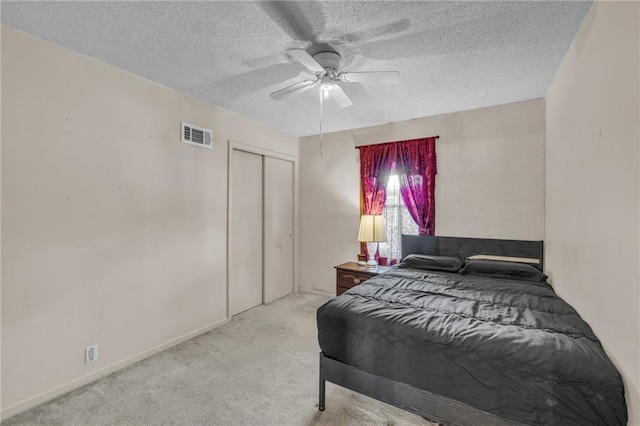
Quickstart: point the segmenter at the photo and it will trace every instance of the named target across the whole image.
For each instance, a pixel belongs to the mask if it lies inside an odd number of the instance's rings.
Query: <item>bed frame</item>
[[[480,254],[502,256],[533,258],[539,260],[539,264],[531,265],[544,272],[544,248],[543,241],[512,240],[473,238],[406,235],[401,235],[402,259],[410,254],[423,254],[456,257],[464,261],[467,257]]]
[[[325,391],[327,381],[416,414],[430,421],[448,425],[483,425],[500,426],[520,424],[477,409],[464,403],[396,381],[369,373],[326,356],[321,351],[319,374],[319,411],[325,411]],[[488,254],[500,256],[525,257],[539,259],[539,265],[531,265],[543,270],[543,241],[530,241],[449,237],[402,235],[402,257],[412,254],[425,254],[457,257],[463,260],[469,256],[477,254]]]

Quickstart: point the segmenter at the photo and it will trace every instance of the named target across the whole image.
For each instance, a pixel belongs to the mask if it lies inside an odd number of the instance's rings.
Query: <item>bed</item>
[[[564,302],[543,279],[535,282],[509,276],[498,278],[492,275],[437,270],[394,267],[329,301],[319,308],[317,314],[320,357],[319,410],[325,410],[325,382],[331,382],[415,413],[429,420],[448,425],[611,425],[626,424],[627,416],[622,379],[591,329],[571,306]],[[543,242],[449,237],[402,236],[403,258],[411,254],[453,257],[462,261],[474,255],[504,256],[528,259],[527,272],[543,273]],[[493,261],[475,260],[466,262],[464,269],[481,264]]]

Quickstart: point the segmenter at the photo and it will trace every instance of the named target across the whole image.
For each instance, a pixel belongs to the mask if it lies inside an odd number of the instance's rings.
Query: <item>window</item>
[[[388,264],[393,263],[401,258],[401,234],[405,234],[418,235],[418,226],[412,218],[409,212],[405,206],[401,196],[399,179],[397,175],[391,175],[388,180],[386,190],[387,192],[385,206],[383,213],[386,222],[387,242],[379,245],[380,257],[386,257]]]

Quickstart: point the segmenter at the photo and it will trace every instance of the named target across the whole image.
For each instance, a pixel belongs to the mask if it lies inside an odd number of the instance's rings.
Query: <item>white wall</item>
[[[360,245],[356,242],[359,217],[359,156],[354,146],[440,135],[437,142],[438,172],[436,180],[436,235],[539,240],[543,238],[545,105],[542,99],[418,119],[379,126],[327,134],[322,137],[322,150],[318,135],[300,139],[299,212],[299,288],[335,294],[335,265],[355,259]]]
[[[296,156],[298,139],[230,112],[97,61],[3,26],[2,31],[2,344],[2,409],[5,417],[117,367],[226,321],[227,145],[228,139]],[[214,130],[214,149],[210,150],[179,143],[181,120]],[[84,365],[84,347],[94,343],[99,344],[99,361]]]
[[[546,97],[547,112],[546,155],[546,265],[559,294],[573,305],[592,327],[609,355],[622,373],[625,382],[631,425],[640,425],[640,317],[640,260],[639,239],[640,146],[639,38],[640,6],[632,2],[595,2],[592,7],[563,62]]]

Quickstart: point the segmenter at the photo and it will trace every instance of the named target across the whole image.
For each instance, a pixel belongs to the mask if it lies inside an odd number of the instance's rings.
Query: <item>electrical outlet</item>
[[[93,345],[85,348],[85,363],[89,363],[97,360],[98,358],[98,346],[99,345],[95,344]]]

